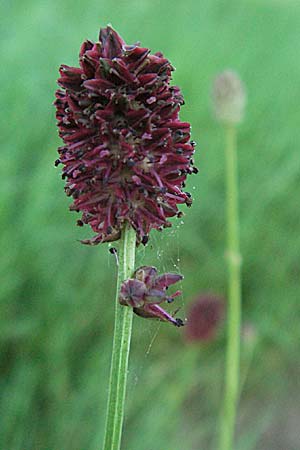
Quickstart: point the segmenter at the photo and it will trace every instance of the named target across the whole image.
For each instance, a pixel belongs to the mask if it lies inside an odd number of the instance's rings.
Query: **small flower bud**
[[[212,96],[214,112],[217,120],[224,124],[238,124],[243,120],[245,107],[247,98],[245,87],[237,73],[231,70],[226,70],[216,77],[213,84]]]
[[[186,329],[186,338],[188,342],[210,341],[215,338],[218,327],[224,316],[224,300],[215,294],[202,294],[194,300],[189,307],[187,324]]]
[[[181,291],[177,291],[171,295],[167,295],[166,291],[172,285],[183,279],[183,275],[172,273],[166,273],[159,276],[156,268],[151,266],[142,266],[136,270],[132,278],[123,281],[120,291],[119,300],[120,304],[124,306],[128,306],[132,307],[135,314],[145,318],[149,318],[171,323],[177,327],[180,327],[184,325],[183,320],[174,317],[166,311],[159,305],[165,302],[170,304],[177,296],[181,295]]]

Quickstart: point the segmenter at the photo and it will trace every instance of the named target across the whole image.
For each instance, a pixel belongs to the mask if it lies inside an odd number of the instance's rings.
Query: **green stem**
[[[129,224],[125,224],[120,241],[118,257],[119,263],[118,269],[117,286],[115,310],[115,324],[109,387],[107,411],[104,442],[103,450],[119,450],[120,448],[124,411],[127,377],[129,353],[131,336],[133,312],[132,308],[121,306],[118,300],[121,283],[126,279],[131,277],[134,272],[136,240],[136,232]]]
[[[223,410],[221,419],[220,440],[219,450],[234,450],[234,434],[239,391],[240,351],[240,334],[241,312],[241,259],[239,241],[238,187],[238,174],[236,144],[236,130],[235,126],[228,126],[226,129],[226,146],[225,150],[226,158],[226,170],[227,242],[228,282],[228,299],[227,322],[227,343],[225,369],[225,386]]]

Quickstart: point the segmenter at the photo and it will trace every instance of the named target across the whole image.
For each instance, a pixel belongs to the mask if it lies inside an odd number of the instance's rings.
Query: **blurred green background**
[[[76,213],[68,212],[69,199],[64,195],[60,171],[53,166],[59,141],[56,130],[53,103],[59,64],[77,65],[79,46],[87,37],[96,41],[99,27],[111,23],[129,44],[138,41],[155,51],[162,51],[177,68],[173,81],[181,86],[186,102],[180,117],[192,123],[193,138],[197,141],[196,165],[201,169],[198,175],[190,177],[187,188],[194,195],[194,205],[187,213],[182,224],[160,233],[153,231],[149,247],[138,251],[138,263],[156,264],[161,270],[178,270],[185,274],[183,300],[179,300],[181,318],[195,297],[204,291],[226,295],[226,269],[224,257],[224,182],[223,133],[211,115],[210,93],[212,78],[227,67],[237,70],[248,88],[247,118],[239,129],[239,155],[242,253],[243,257],[243,322],[251,326],[256,338],[243,340],[242,359],[243,390],[241,397],[236,440],[238,450],[299,450],[300,389],[299,338],[300,165],[299,150],[300,126],[299,48],[300,2],[288,0],[184,0],[120,0],[79,2],[69,1],[3,1],[1,18],[1,258],[1,377],[0,450],[95,450],[101,448],[105,415],[112,335],[115,264],[105,245],[92,248],[81,245],[78,240],[89,235],[89,231],[75,226]],[[215,450],[223,374],[224,350],[224,324],[214,342],[191,345],[184,340],[184,331],[136,317],[131,354],[123,450]]]

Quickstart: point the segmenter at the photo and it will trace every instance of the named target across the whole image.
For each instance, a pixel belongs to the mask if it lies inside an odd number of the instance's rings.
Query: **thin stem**
[[[219,450],[234,450],[234,434],[238,400],[239,394],[240,349],[241,296],[241,260],[239,240],[238,188],[238,174],[236,144],[236,130],[235,126],[228,126],[226,129],[226,146],[225,150],[226,160],[226,190],[227,240],[228,281],[228,300],[227,323],[227,343],[225,369],[225,386],[223,410],[221,419],[220,440]]]
[[[116,300],[115,309],[115,324],[109,387],[107,412],[103,450],[119,450],[120,448],[124,411],[127,377],[129,353],[131,336],[133,312],[132,308],[121,306],[118,300],[121,283],[126,279],[131,277],[134,272],[136,240],[136,231],[127,223],[124,227],[120,241],[119,254],[118,258],[119,262],[118,270]]]

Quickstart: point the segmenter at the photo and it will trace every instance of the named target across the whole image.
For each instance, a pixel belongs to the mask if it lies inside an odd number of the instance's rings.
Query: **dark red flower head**
[[[218,296],[211,294],[202,294],[191,304],[188,313],[187,327],[185,328],[187,341],[206,341],[211,340],[215,337],[218,326],[223,318],[224,312],[224,300]]]
[[[175,297],[181,295],[181,291],[177,291],[171,295],[166,294],[169,286],[183,279],[183,276],[179,274],[169,273],[158,275],[156,267],[146,266],[142,266],[135,271],[133,278],[126,280],[122,283],[119,298],[120,304],[132,307],[134,312],[141,317],[161,320],[170,322],[176,326],[183,326],[184,324],[182,320],[178,318],[174,318],[159,305],[164,302],[171,303]]]
[[[184,203],[191,206],[190,194],[182,191],[187,174],[196,173],[197,169],[193,167],[194,142],[190,142],[190,124],[179,120],[179,110],[184,101],[179,88],[170,84],[171,74],[174,69],[161,53],[150,54],[149,49],[134,45],[127,45],[110,26],[100,30],[99,42],[85,41],[81,47],[78,68],[65,65],[60,66],[59,88],[56,93],[56,105],[59,134],[65,144],[59,148],[59,158],[55,163],[63,165],[63,177],[66,181],[65,192],[75,200],[69,209],[83,213],[78,225],[89,224],[96,234],[92,239],[82,242],[92,244],[119,239],[123,221],[127,221],[136,229],[138,241],[147,242],[151,228],[160,229],[171,226],[168,219],[179,214],[177,205]]]

